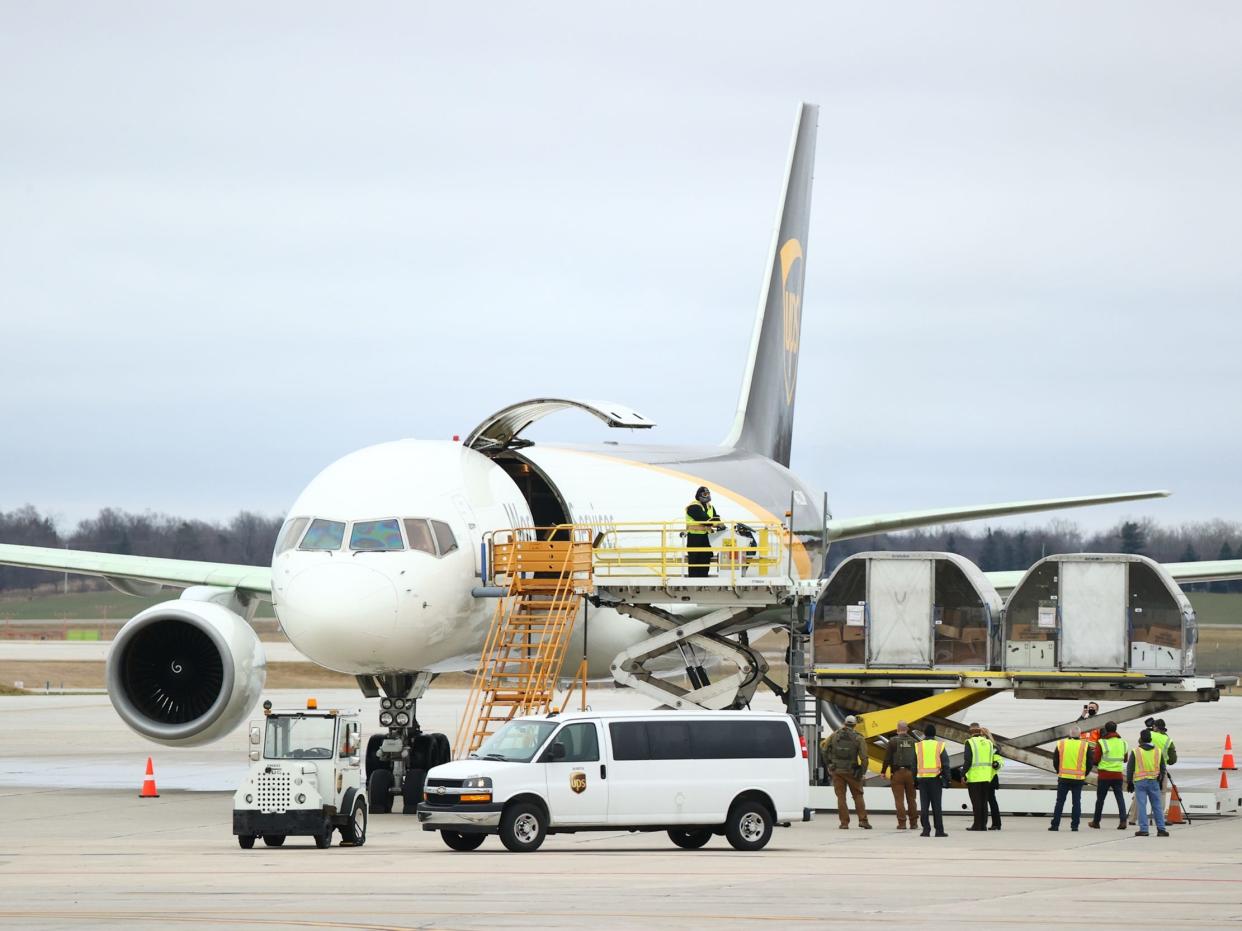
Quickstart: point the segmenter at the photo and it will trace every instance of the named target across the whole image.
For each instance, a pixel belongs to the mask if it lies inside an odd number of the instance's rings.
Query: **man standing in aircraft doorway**
[[[709,534],[722,529],[723,525],[711,501],[711,492],[706,486],[700,486],[695,493],[695,499],[685,508],[688,576],[694,578],[700,578],[709,576],[711,557]]]

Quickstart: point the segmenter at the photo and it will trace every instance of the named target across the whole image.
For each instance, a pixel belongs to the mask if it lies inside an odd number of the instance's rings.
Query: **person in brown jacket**
[[[888,740],[880,773],[882,777],[890,773],[890,784],[894,798],[898,830],[915,829],[918,818],[918,811],[916,799],[915,770],[917,765],[915,748],[918,741],[909,733],[908,722],[898,721],[896,734]]]
[[[847,788],[852,795],[861,828],[871,830],[863,794],[862,779],[867,771],[868,756],[864,739],[853,729],[858,719],[852,715],[846,717],[842,726],[821,742],[821,754],[831,776],[837,800],[840,829],[849,829],[849,810],[846,798]]]

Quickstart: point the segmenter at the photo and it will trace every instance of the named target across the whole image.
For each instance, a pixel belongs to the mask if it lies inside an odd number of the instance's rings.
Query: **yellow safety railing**
[[[515,560],[515,540],[572,540],[578,544],[589,540],[588,561],[577,565],[577,572],[603,583],[628,581],[643,584],[665,584],[671,581],[689,579],[690,554],[708,553],[708,577],[726,580],[733,584],[748,578],[762,578],[783,575],[788,571],[789,530],[780,523],[724,524],[724,533],[713,534],[708,547],[689,547],[685,520],[661,522],[622,522],[602,524],[571,524],[497,531],[487,535],[490,585],[508,586],[511,574],[526,568]]]

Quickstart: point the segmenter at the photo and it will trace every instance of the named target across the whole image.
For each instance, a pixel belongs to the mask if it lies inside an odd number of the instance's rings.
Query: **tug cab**
[[[368,815],[368,807],[362,771],[361,727],[358,710],[320,710],[312,697],[305,709],[277,711],[265,700],[263,721],[251,723],[249,737],[250,770],[234,796],[233,831],[242,849],[251,849],[260,836],[268,847],[280,847],[288,836],[310,836],[319,849],[330,847],[333,832],[339,830],[342,846],[360,846],[365,843]]]

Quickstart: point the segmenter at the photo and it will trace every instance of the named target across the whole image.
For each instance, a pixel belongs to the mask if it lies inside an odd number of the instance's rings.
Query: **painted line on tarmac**
[[[1119,882],[1242,885],[1242,878],[1217,878],[1137,875],[1131,874],[1114,876],[1095,874],[1085,877],[1081,874],[1038,875],[1029,873],[1017,874],[987,874],[980,874],[981,879],[1000,880],[1064,882],[1082,880]],[[133,876],[132,870],[106,870],[56,869],[18,870],[0,869],[0,876],[73,876],[79,878],[109,876]],[[583,876],[668,877],[668,871],[625,871],[611,870],[589,871],[575,869],[573,874],[562,877],[570,880]],[[342,870],[290,868],[287,872],[264,866],[264,876],[298,876],[319,875],[342,876]],[[477,870],[461,869],[416,869],[408,875],[478,876]],[[910,879],[961,879],[961,873],[908,873]],[[748,878],[756,882],[783,876],[804,876],[803,872],[775,871],[756,874]],[[692,872],[678,869],[678,877],[721,878],[717,871]],[[184,870],[159,870],[143,869],[143,876],[185,876]],[[219,876],[229,875],[254,876],[252,869],[228,870],[213,868],[210,873]],[[547,878],[547,870],[504,870],[504,876],[534,875]],[[835,876],[868,878],[875,876],[873,871],[834,871]],[[298,851],[311,848],[292,848]]]

